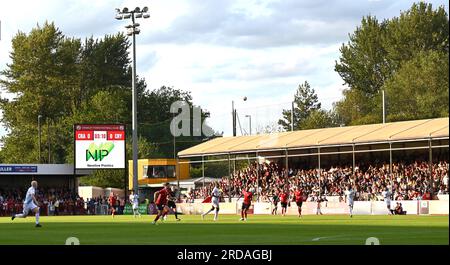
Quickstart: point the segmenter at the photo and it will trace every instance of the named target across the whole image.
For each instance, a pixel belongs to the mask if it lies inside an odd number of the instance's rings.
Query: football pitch
[[[155,216],[146,216],[135,219],[131,216],[117,216],[113,219],[109,216],[63,216],[41,217],[42,228],[34,228],[34,216],[23,219],[0,218],[0,244],[27,244],[64,245],[68,237],[77,237],[81,245],[104,244],[115,244],[134,245],[138,244],[181,245],[214,245],[223,244],[262,245],[266,244],[275,245],[363,245],[368,237],[377,237],[381,245],[449,245],[449,216],[356,216],[352,217],[341,215],[305,216],[301,219],[295,216],[283,216],[251,215],[246,222],[239,222],[239,215],[225,215],[219,216],[220,221],[214,222],[211,215],[202,220],[199,215],[181,216],[182,220],[178,222],[171,216],[165,221],[152,226],[151,222]]]

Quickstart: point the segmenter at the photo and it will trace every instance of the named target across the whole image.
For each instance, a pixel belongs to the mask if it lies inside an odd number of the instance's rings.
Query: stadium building
[[[205,164],[210,163],[222,164],[228,172],[229,177],[236,169],[236,164],[240,161],[260,161],[271,160],[281,164],[286,168],[326,168],[339,165],[351,165],[354,171],[358,164],[382,162],[389,162],[391,172],[393,163],[403,160],[417,160],[433,162],[443,160],[448,161],[449,149],[449,118],[441,118],[353,126],[293,131],[268,134],[216,138],[177,153],[180,159],[189,159],[188,163],[192,166],[199,165],[203,168]],[[222,176],[206,176],[210,177],[224,177]]]
[[[78,187],[78,177],[89,175],[92,172],[77,170],[75,173],[73,165],[69,164],[0,164],[0,186],[4,189],[16,188],[21,187],[21,188],[28,187],[32,180],[38,180],[40,186],[45,187],[50,187],[60,189],[67,189],[76,192]]]

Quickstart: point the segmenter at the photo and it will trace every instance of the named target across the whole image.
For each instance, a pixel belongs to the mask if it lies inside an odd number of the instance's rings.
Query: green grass
[[[368,237],[376,237],[380,240],[380,244],[423,244],[428,245],[449,244],[449,216],[355,216],[351,219],[347,216],[305,216],[301,219],[294,216],[249,216],[248,222],[238,222],[239,216],[235,215],[221,215],[219,222],[213,222],[210,215],[203,222],[199,216],[181,216],[182,221],[176,223],[173,216],[169,216],[168,220],[157,225],[152,225],[153,216],[145,216],[135,219],[131,216],[117,216],[113,219],[109,216],[73,216],[41,217],[42,228],[34,228],[34,216],[23,219],[0,218],[0,244],[39,244],[62,245],[68,237],[78,237],[81,244],[172,244],[181,245],[198,244],[202,245],[221,244],[301,244],[313,245],[328,244],[334,245],[341,244],[363,245]]]

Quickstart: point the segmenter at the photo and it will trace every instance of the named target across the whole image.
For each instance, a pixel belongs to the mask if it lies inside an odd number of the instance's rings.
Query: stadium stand
[[[299,185],[308,195],[308,201],[314,201],[320,196],[342,196],[346,186],[350,184],[356,186],[357,192],[357,201],[382,200],[381,192],[387,187],[391,187],[394,195],[394,200],[434,199],[437,194],[448,194],[449,190],[448,183],[449,165],[447,161],[433,163],[430,178],[428,162],[420,161],[409,163],[393,163],[392,175],[389,174],[389,164],[371,165],[361,165],[355,168],[354,174],[351,166],[323,168],[319,178],[317,169],[292,169],[288,172],[277,163],[265,163],[259,166],[259,182],[257,177],[258,173],[258,163],[253,163],[248,167],[233,173],[231,178],[225,177],[218,180],[221,188],[224,192],[224,196],[239,197],[244,187],[249,187],[255,190],[261,201],[268,201],[273,192],[285,189],[291,190]],[[190,198],[204,198],[210,194],[213,184],[190,191]]]

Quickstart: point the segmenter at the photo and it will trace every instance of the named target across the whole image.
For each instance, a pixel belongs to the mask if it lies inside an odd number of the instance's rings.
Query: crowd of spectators
[[[388,188],[392,191],[394,200],[433,199],[435,195],[448,194],[449,189],[448,184],[449,165],[447,160],[431,164],[431,177],[429,162],[416,161],[409,163],[393,163],[391,173],[389,164],[365,165],[356,166],[354,172],[352,166],[337,166],[320,170],[320,177],[318,169],[291,169],[287,171],[277,163],[271,162],[259,164],[253,163],[249,166],[232,174],[231,178],[225,177],[218,180],[225,197],[239,197],[244,187],[252,189],[261,201],[268,201],[273,194],[282,190],[291,190],[298,186],[308,195],[308,200],[313,201],[323,196],[339,196],[343,199],[345,188],[351,184],[357,191],[356,200],[366,201],[371,200],[381,200],[383,191]],[[200,198],[204,198],[210,194],[213,185],[209,184],[190,191],[188,196],[191,200]]]
[[[68,215],[85,214],[84,204],[84,200],[80,197],[76,193],[66,189],[44,188],[39,188],[36,193],[37,200],[40,202],[41,214],[45,215],[52,214],[56,215],[61,214]],[[0,190],[0,216],[8,216],[22,211],[23,199],[24,201],[27,189],[26,188],[18,189]]]
[[[66,189],[44,188],[39,187],[37,190],[37,199],[40,203],[41,215],[68,215],[99,214],[108,214],[109,209],[108,198],[106,196],[94,198],[89,198],[85,200],[76,193]],[[6,190],[0,189],[0,216],[10,216],[14,213],[22,212],[23,202],[25,198],[26,189],[25,187],[20,189],[10,189]],[[116,206],[117,214],[123,214],[126,202],[124,198],[120,198],[116,195]]]

